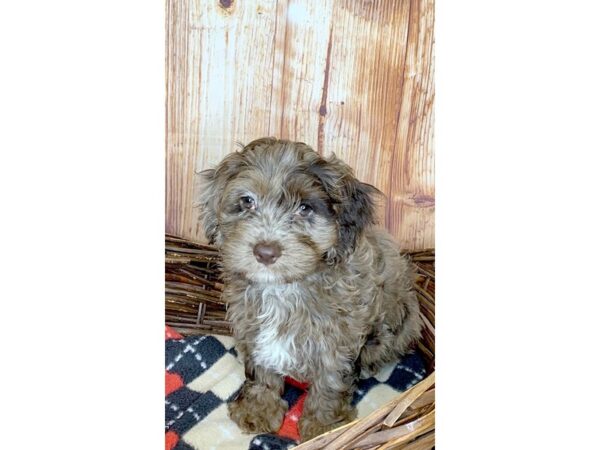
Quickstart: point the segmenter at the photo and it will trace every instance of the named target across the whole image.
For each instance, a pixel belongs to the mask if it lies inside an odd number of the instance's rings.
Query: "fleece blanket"
[[[265,434],[253,435],[244,433],[227,416],[227,402],[233,400],[243,383],[245,375],[242,362],[237,359],[233,338],[215,335],[183,337],[167,326],[166,331],[166,387],[165,410],[166,450],[281,450],[291,448],[298,444],[298,434],[297,423],[302,412],[307,386],[287,378],[283,397],[288,402],[289,408],[278,434]],[[385,367],[374,377],[359,382],[353,401],[357,408],[359,418],[366,416],[399,393],[423,379],[425,374],[424,360],[417,352],[403,358],[402,363],[393,363]]]

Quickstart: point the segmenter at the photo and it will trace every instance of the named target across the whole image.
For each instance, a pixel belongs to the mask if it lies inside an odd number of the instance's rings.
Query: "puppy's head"
[[[241,276],[253,282],[289,282],[301,279],[317,270],[320,264],[334,264],[352,252],[361,234],[374,220],[374,195],[380,191],[371,186],[360,182],[354,177],[350,167],[334,156],[324,160],[306,144],[266,138],[250,142],[241,152],[231,153],[216,168],[201,173],[203,183],[198,196],[205,236],[221,249],[225,272],[230,276]]]

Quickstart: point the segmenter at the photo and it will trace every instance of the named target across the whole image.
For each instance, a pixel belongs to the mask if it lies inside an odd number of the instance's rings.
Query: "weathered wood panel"
[[[434,247],[433,72],[433,0],[298,1],[292,0],[167,0],[167,170],[166,231],[192,239],[203,240],[192,198],[194,172],[213,166],[225,155],[235,149],[235,142],[247,142],[262,136],[273,136],[307,142],[323,155],[334,152],[354,167],[359,178],[376,186],[389,197],[382,222],[406,249]]]

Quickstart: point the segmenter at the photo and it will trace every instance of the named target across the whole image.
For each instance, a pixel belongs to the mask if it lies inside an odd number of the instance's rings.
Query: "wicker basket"
[[[387,449],[424,450],[434,448],[435,406],[434,372],[435,340],[435,255],[433,250],[408,253],[412,261],[416,276],[414,286],[420,301],[422,318],[425,324],[422,338],[418,345],[426,360],[427,377],[419,383],[401,394],[365,418],[353,422],[294,447],[299,450],[340,449],[382,450]],[[221,301],[222,285],[219,275],[219,253],[214,247],[204,245],[166,234],[165,244],[166,250],[165,272],[166,278],[166,323],[184,335],[201,334],[212,334],[231,335],[231,326],[225,319],[226,305]]]

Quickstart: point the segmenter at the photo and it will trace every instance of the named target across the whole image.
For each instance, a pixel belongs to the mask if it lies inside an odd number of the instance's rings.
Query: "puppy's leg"
[[[402,308],[401,319],[395,324],[394,335],[395,337],[393,345],[396,353],[402,355],[408,353],[411,349],[416,341],[421,337],[421,331],[423,324],[420,315],[420,311],[419,302],[416,296],[415,292],[411,291],[407,296]]]
[[[386,364],[397,359],[408,352],[415,340],[419,338],[422,324],[419,314],[419,305],[415,293],[411,291],[400,301],[386,303],[387,310],[382,323],[377,327],[369,337],[360,354],[361,378],[367,378],[374,375]]]
[[[281,398],[284,386],[283,377],[259,366],[250,367],[247,361],[246,366],[246,379],[237,398],[228,405],[230,418],[244,431],[251,433],[274,432],[278,431],[283,421],[284,415],[288,408],[287,402]]]
[[[299,429],[301,441],[306,441],[331,429],[335,428],[351,421],[356,417],[356,410],[351,404],[352,397],[355,387],[355,376],[349,371],[344,374],[340,373],[324,373],[313,380],[309,388],[307,397],[304,404],[302,415],[299,422]]]
[[[396,354],[393,350],[393,344],[395,337],[390,328],[387,324],[383,323],[368,336],[365,344],[361,350],[359,359],[360,373],[360,378],[364,379],[375,375],[386,362],[394,358]]]

